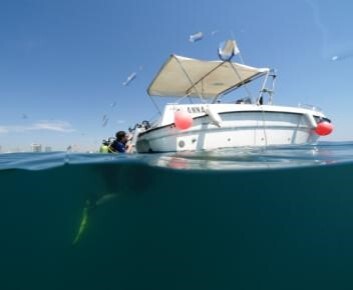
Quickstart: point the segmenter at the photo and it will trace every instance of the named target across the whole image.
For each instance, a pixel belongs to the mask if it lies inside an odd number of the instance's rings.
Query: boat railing
[[[307,104],[303,104],[299,103],[298,106],[298,107],[308,109],[319,112],[322,112],[322,109],[319,107],[313,105]]]

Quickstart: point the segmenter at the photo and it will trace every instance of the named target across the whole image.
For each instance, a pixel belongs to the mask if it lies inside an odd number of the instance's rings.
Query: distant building
[[[31,143],[32,152],[42,152],[42,146],[41,144],[37,144],[33,143],[32,145]]]

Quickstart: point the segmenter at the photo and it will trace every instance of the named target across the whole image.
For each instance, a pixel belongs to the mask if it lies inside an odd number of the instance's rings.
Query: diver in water
[[[79,226],[76,234],[71,245],[76,246],[82,238],[87,229],[90,217],[92,212],[98,207],[115,199],[119,194],[114,190],[120,187],[118,187],[117,181],[120,180],[119,176],[119,172],[115,172],[115,174],[112,174],[112,169],[106,166],[104,170],[103,176],[109,190],[107,192],[109,193],[101,193],[92,195],[88,197],[83,208]],[[102,144],[99,151],[101,153],[130,153],[132,149],[132,145],[128,143],[131,139],[129,135],[124,131],[120,131],[116,133],[116,138],[112,143],[110,139],[108,140],[103,140]]]
[[[124,131],[118,131],[116,134],[116,138],[110,146],[109,145],[110,152],[115,153],[131,153],[131,144],[129,144],[130,138],[130,136]]]

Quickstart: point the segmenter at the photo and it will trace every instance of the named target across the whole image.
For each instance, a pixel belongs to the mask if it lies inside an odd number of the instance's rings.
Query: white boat
[[[295,107],[272,105],[272,99],[275,77],[274,71],[268,68],[256,68],[230,61],[230,56],[226,60],[208,61],[198,60],[175,55],[171,55],[162,67],[148,88],[149,96],[170,97],[177,97],[177,102],[166,105],[159,119],[152,124],[145,121],[141,124],[137,124],[133,130],[133,144],[138,153],[155,152],[170,152],[204,150],[212,150],[221,148],[296,145],[315,144],[320,136],[330,134],[333,128],[330,120],[318,109],[311,107]],[[223,103],[222,98],[227,94],[240,87],[247,87],[252,82],[262,76],[264,80],[259,95],[254,101],[249,97],[234,101]],[[228,41],[225,45],[231,45],[232,53],[239,52],[234,41]],[[184,102],[198,97],[199,102],[190,103]],[[271,89],[266,88],[267,83],[272,77],[272,85]],[[268,96],[268,102],[264,103],[264,96]]]

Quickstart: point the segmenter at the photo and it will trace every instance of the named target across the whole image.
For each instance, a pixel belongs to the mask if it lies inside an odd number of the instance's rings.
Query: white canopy
[[[182,97],[187,95],[193,97],[214,98],[240,86],[268,72],[269,68],[256,68],[240,64],[220,61],[204,61],[175,55],[171,55],[150,85],[147,92],[152,96],[169,96]]]

